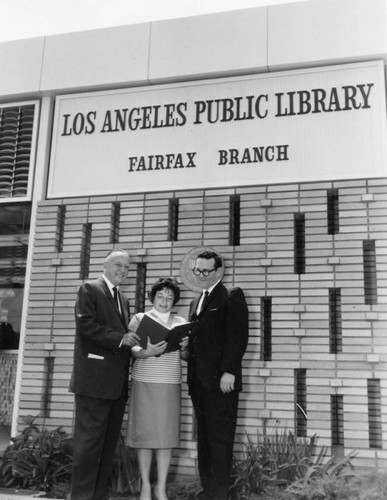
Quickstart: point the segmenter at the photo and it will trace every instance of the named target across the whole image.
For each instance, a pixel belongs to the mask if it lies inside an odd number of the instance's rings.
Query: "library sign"
[[[152,87],[61,96],[57,97],[48,189],[48,197],[78,196],[213,187],[385,176],[386,150],[385,86],[382,62],[372,62],[237,78],[232,78]]]

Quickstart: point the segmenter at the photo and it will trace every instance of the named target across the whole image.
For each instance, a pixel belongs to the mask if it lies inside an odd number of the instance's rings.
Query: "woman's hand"
[[[155,344],[152,344],[149,337],[147,339],[147,347],[144,351],[144,353],[147,357],[156,356],[162,355],[167,346],[167,342],[163,341],[160,342]]]

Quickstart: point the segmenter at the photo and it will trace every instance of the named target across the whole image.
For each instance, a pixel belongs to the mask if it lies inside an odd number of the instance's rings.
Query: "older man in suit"
[[[127,277],[129,268],[129,255],[123,250],[115,249],[105,258],[103,274],[99,279],[84,284],[79,287],[75,308],[76,332],[75,336],[74,361],[70,390],[75,393],[75,419],[73,443],[73,471],[71,489],[71,500],[104,500],[122,423],[128,392],[128,376],[130,353],[130,347],[138,343],[138,336],[133,333],[128,333],[129,313],[129,303],[117,289]]]
[[[189,316],[190,321],[194,321],[186,357],[188,364],[188,383],[197,421],[198,457],[199,472],[203,490],[199,495],[200,500],[224,500],[228,498],[234,438],[236,426],[239,394],[242,388],[241,362],[248,343],[248,309],[243,291],[237,287],[227,290],[221,281],[223,270],[222,258],[216,252],[206,251],[197,256],[193,271],[202,289],[203,293],[191,302]]]

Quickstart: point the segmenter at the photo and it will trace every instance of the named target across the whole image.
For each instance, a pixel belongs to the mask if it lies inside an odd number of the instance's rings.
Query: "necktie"
[[[114,299],[116,303],[120,313],[121,313],[121,311],[119,299],[117,287],[113,287],[112,289],[114,293]]]
[[[198,314],[203,310],[208,300],[209,294],[209,292],[207,291],[205,291],[204,296],[202,299],[200,307],[198,309]]]

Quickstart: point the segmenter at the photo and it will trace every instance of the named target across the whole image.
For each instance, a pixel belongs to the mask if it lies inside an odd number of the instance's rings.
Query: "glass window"
[[[12,204],[0,204],[0,350],[17,349],[19,344],[21,318],[24,292],[24,287],[28,245],[28,240],[30,225],[31,207],[31,203],[14,203]]]

